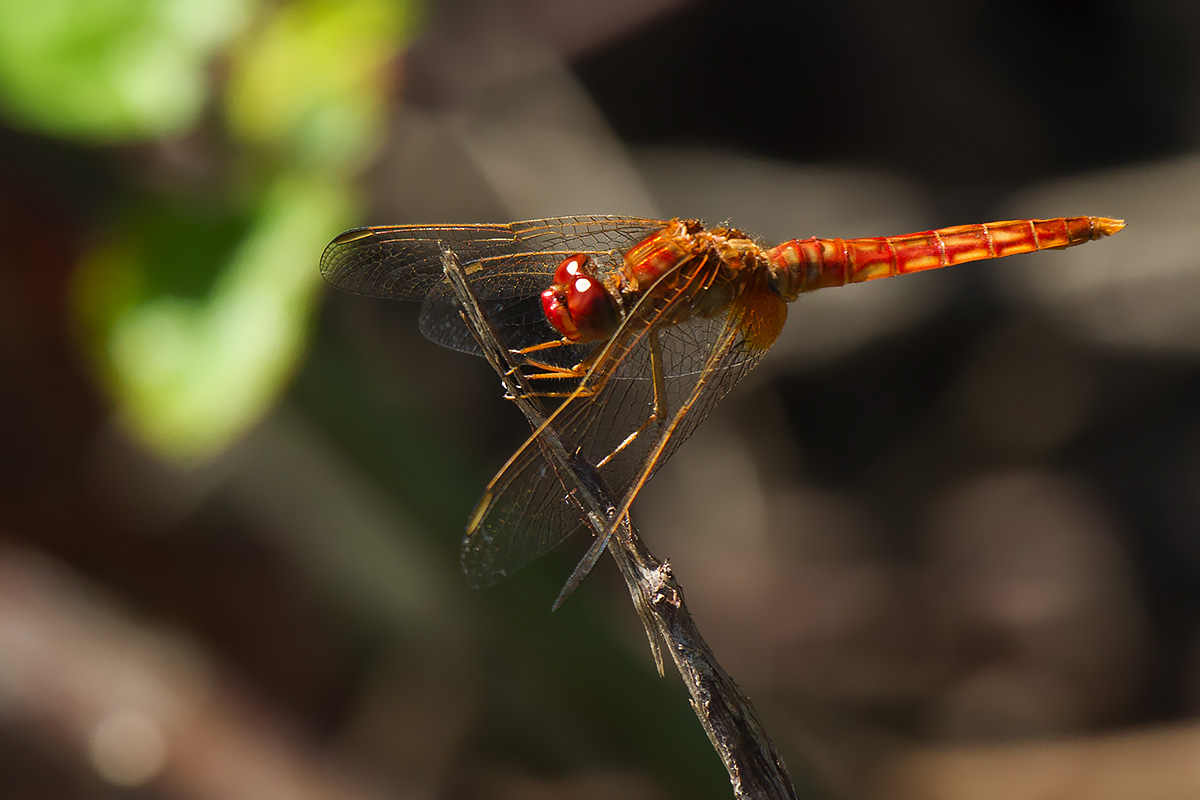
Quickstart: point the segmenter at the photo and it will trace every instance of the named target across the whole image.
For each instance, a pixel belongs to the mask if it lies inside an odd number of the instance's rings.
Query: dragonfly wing
[[[378,297],[425,301],[434,287],[444,282],[440,251],[446,246],[455,252],[473,284],[480,283],[476,291],[482,299],[510,295],[524,288],[521,281],[487,279],[489,275],[520,275],[532,269],[540,275],[551,274],[559,263],[547,258],[539,268],[526,261],[506,268],[505,258],[516,254],[596,252],[623,250],[663,226],[663,221],[632,217],[604,216],[571,216],[502,224],[404,225],[360,228],[340,234],[326,247],[320,262],[321,273],[330,285],[349,292]],[[486,268],[471,270],[471,266],[486,261]]]
[[[537,441],[533,441],[517,453],[482,499],[462,544],[461,561],[466,582],[475,589],[491,586],[542,556],[583,525],[581,511],[571,498],[569,481],[560,477]]]
[[[455,252],[490,320],[506,345],[514,350],[561,337],[548,323],[541,308],[540,293],[550,285],[550,277],[564,258],[576,253],[592,254],[603,269],[619,269],[623,251],[663,226],[663,221],[642,218],[606,216],[575,216],[493,225],[385,226],[352,230],[337,237],[327,248],[321,259],[321,273],[332,286],[352,292],[379,297],[424,301],[420,329],[429,339],[453,349],[476,354],[480,351],[460,316],[458,300],[442,271],[441,252],[448,247]],[[587,345],[550,354],[550,360],[565,365],[577,363],[592,348]]]
[[[405,225],[359,228],[342,233],[328,245],[321,258],[320,271],[328,284],[345,291],[370,296],[422,301],[432,288],[443,278],[440,260],[442,246],[452,247],[464,262],[515,250],[516,236],[510,225],[469,224],[426,226]]]
[[[609,362],[599,362],[596,369],[606,369],[600,390],[593,393],[581,391],[566,399],[549,421],[567,448],[577,450],[588,463],[595,465],[617,504],[626,508],[640,487],[678,448],[721,400],[762,358],[774,337],[755,336],[746,307],[738,305],[711,319],[697,318],[656,330],[664,371],[659,400],[660,419],[648,421],[657,403],[652,372],[651,320],[628,319],[615,338]],[[489,486],[463,542],[462,564],[469,583],[475,587],[491,585],[538,558],[583,525],[581,514],[571,496],[573,477],[560,478],[535,438],[530,438]],[[774,329],[781,326],[786,307],[776,296],[771,299],[778,304],[766,313],[779,314]]]

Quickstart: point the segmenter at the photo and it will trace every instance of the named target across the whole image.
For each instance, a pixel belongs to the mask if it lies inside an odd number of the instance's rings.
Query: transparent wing
[[[561,337],[546,321],[540,305],[540,294],[549,284],[549,277],[564,258],[575,253],[591,254],[601,269],[619,269],[622,252],[665,224],[660,220],[614,216],[573,216],[501,224],[409,225],[362,228],[342,233],[326,248],[319,265],[326,282],[339,289],[370,296],[422,301],[421,330],[429,339],[453,349],[478,354],[478,347],[461,319],[455,294],[442,273],[441,251],[444,246],[453,250],[467,273],[469,282],[506,346],[518,349]],[[547,355],[557,363],[577,363],[592,346],[561,348]]]
[[[676,325],[664,325],[678,303],[690,302],[685,289],[663,303],[636,307],[607,346],[581,387],[554,412],[549,421],[568,449],[577,448],[586,461],[597,466],[615,501],[626,507],[641,486],[680,446],[726,394],[758,363],[775,336],[755,336],[754,329],[766,314],[778,316],[767,323],[777,331],[786,313],[786,305],[774,295],[753,306],[737,303],[715,318],[694,318]],[[570,497],[570,480],[562,481],[533,438],[510,461],[490,485],[463,543],[462,564],[468,583],[477,587],[492,585],[549,551],[583,524],[578,507]],[[656,396],[652,359],[662,359],[663,377]],[[656,405],[661,412],[658,419],[650,421]]]

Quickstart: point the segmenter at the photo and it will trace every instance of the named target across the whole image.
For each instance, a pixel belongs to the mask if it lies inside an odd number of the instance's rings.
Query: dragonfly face
[[[585,254],[574,254],[562,262],[555,271],[553,283],[541,295],[543,311],[549,323],[570,342],[593,342],[610,337],[617,329],[620,319],[616,300],[607,290],[595,274],[590,257]]]

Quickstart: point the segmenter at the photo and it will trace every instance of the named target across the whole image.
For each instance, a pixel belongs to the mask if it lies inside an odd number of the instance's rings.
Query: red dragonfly
[[[453,249],[497,334],[542,396],[562,400],[546,421],[565,444],[598,470],[616,505],[610,536],[645,483],[772,345],[784,324],[788,303],[807,291],[1045,249],[1070,247],[1121,231],[1124,221],[1089,216],[967,225],[892,237],[849,239],[795,239],[767,248],[736,228],[706,228],[698,221],[605,216],[577,216],[497,224],[368,227],[345,232],[332,241],[321,258],[321,273],[332,286],[364,295],[422,301],[421,330],[430,340],[461,351],[481,352],[459,312],[459,301],[442,270],[442,248]],[[490,586],[548,551],[585,523],[578,506],[537,443],[536,431],[492,479],[470,520],[462,546],[462,567],[469,585]],[[600,537],[568,585],[572,589],[601,554],[608,537]]]

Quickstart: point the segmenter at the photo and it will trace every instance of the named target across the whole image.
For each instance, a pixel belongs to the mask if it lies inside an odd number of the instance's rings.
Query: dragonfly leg
[[[660,342],[656,331],[651,330],[648,338],[651,360],[654,397],[652,412],[642,424],[613,451],[595,465],[598,469],[609,461],[653,424],[662,422],[668,415],[664,363]],[[551,608],[557,610],[590,572],[606,549],[615,531],[623,525],[629,530],[629,503],[626,502],[619,515],[607,525],[603,533],[597,532],[588,550],[578,564]]]
[[[651,330],[649,340],[651,359],[654,399],[653,413],[651,419],[657,421],[664,420],[669,413],[667,403],[664,364],[660,341],[656,330]]]
[[[560,379],[575,379],[582,378],[585,373],[578,365],[573,367],[562,367],[531,360],[524,361],[521,366],[528,366],[541,371],[524,375],[526,378],[537,379],[555,378]]]
[[[649,478],[668,444],[689,411],[702,396],[707,386],[706,380],[702,377],[669,420],[664,418],[664,425],[654,448],[647,454],[640,472],[626,491],[620,506],[611,518],[616,520],[610,524],[605,536],[611,536],[618,526],[621,519],[627,515],[632,503]],[[714,345],[711,353],[701,374],[708,376],[730,352],[738,338],[740,323],[735,321],[727,323],[720,337]]]
[[[560,339],[547,341],[514,350],[512,352],[517,355],[523,356],[529,353],[574,344],[574,343],[564,337]]]
[[[526,380],[546,379],[553,380],[580,380],[585,374],[569,368],[563,368],[539,364],[530,365],[546,371],[523,375]],[[534,397],[563,398],[576,396],[587,397],[595,394],[596,390],[581,383],[569,390],[557,391],[531,391],[525,396]],[[513,367],[514,372],[520,367]]]
[[[629,445],[650,426],[661,422],[668,414],[663,360],[660,343],[656,332],[651,330],[648,340],[651,358],[651,368],[654,396],[652,412],[639,426],[611,452],[594,465],[598,468],[602,467]]]
[[[585,396],[589,396],[592,392],[587,392],[581,393],[577,391],[564,391],[560,392],[531,392],[523,396],[528,397],[551,398],[563,398]],[[505,399],[513,399],[511,396]]]

